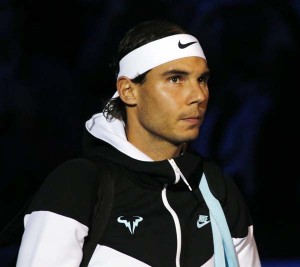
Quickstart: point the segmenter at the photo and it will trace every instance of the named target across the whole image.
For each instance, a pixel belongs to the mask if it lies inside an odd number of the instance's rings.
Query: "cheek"
[[[156,114],[159,118],[156,118],[161,121],[164,120],[169,120],[176,115],[176,113],[180,111],[179,105],[176,100],[176,98],[173,98],[168,95],[164,93],[163,94],[159,94],[161,95],[153,101],[151,105],[152,112]]]
[[[171,118],[174,113],[174,111],[170,104],[170,103],[167,102],[167,98],[164,97],[166,96],[160,95],[161,96],[153,99],[152,98],[144,99],[143,103],[139,107],[139,109],[138,114],[140,123],[146,128],[150,127],[151,128],[156,128],[156,131],[163,126],[166,127],[168,123],[172,120]]]
[[[169,88],[166,84],[163,88],[159,88],[159,90],[156,94],[156,103],[158,107],[162,110],[165,110],[165,112],[173,112],[177,110],[178,112],[178,109],[182,102],[185,97],[183,93],[183,90],[175,90],[178,88]]]
[[[157,111],[161,109],[164,102],[165,103],[168,99],[168,97],[166,93],[160,87],[156,86],[147,86],[147,88],[142,88],[142,93],[140,94],[139,105],[140,103],[139,107],[144,110],[145,109],[152,109],[157,110]]]
[[[144,117],[148,117],[159,119],[157,120],[161,121],[167,118],[162,118],[163,115],[169,117],[177,111],[179,110],[180,102],[183,98],[179,90],[174,90],[174,88],[168,88],[168,85],[160,83],[155,84],[149,84],[143,88],[141,88],[141,93],[139,96],[139,101],[140,105],[138,105],[140,110],[143,114]]]

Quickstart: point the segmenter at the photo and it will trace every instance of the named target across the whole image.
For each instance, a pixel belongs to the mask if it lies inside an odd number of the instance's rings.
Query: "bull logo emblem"
[[[117,221],[120,223],[124,224],[129,230],[132,235],[134,234],[135,229],[138,225],[143,219],[142,217],[138,216],[133,216],[132,220],[128,220],[124,219],[124,216],[119,216],[121,217],[118,217]]]

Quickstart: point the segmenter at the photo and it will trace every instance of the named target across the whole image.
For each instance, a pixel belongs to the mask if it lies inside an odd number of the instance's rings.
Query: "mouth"
[[[201,117],[202,116],[187,116],[189,117],[185,117],[181,119],[181,120],[191,124],[200,124],[202,120]]]

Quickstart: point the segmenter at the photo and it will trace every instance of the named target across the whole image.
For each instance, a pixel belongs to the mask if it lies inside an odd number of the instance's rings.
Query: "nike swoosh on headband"
[[[178,46],[180,49],[183,49],[197,42],[193,41],[195,42],[189,42],[184,44],[183,45],[180,41],[179,39]]]

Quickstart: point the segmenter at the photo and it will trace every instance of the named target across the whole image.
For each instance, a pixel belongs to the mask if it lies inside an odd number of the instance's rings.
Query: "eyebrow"
[[[211,70],[208,70],[204,72],[199,76],[202,77],[210,77],[211,72],[209,71]]]
[[[162,73],[161,74],[162,77],[171,75],[175,75],[186,76],[190,74],[190,72],[180,70],[176,69],[171,70],[167,71],[166,71]],[[198,76],[200,77],[205,77],[210,76],[210,70],[207,70],[205,71]]]

